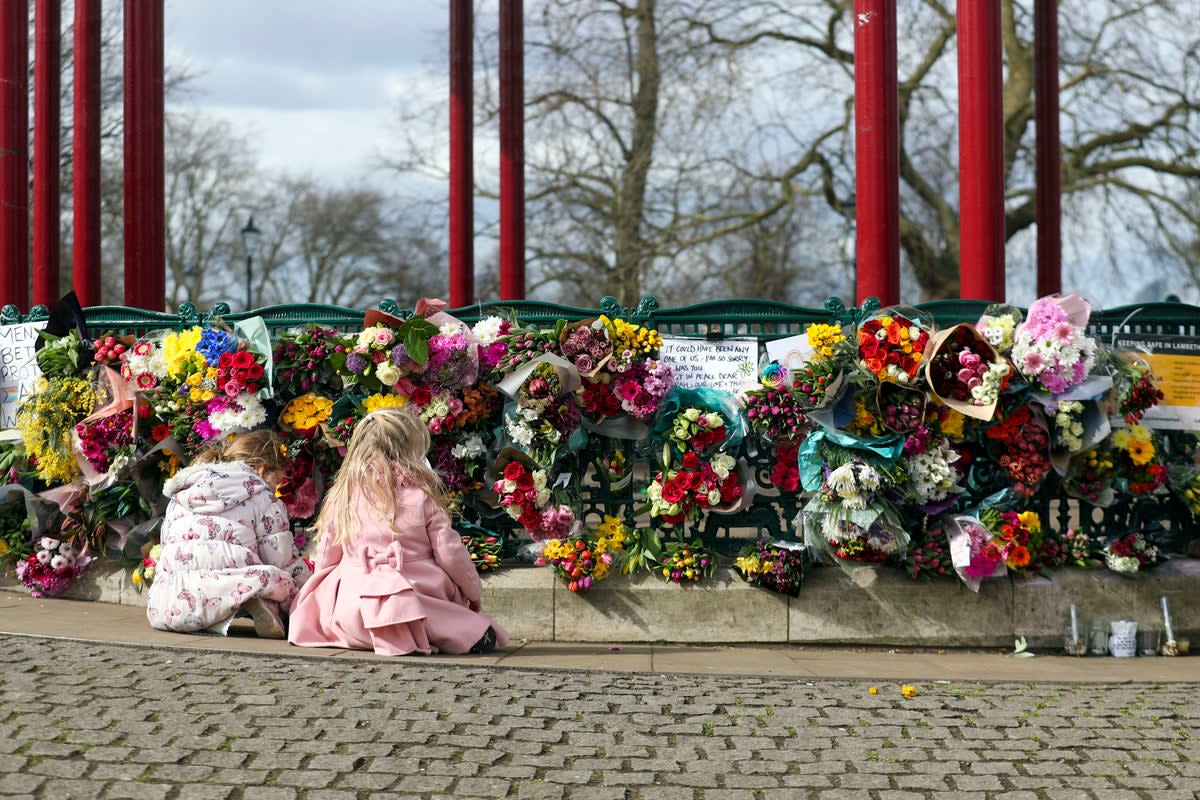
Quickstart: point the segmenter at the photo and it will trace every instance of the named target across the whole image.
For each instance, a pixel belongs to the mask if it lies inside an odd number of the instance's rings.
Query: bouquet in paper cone
[[[559,334],[559,348],[564,358],[573,364],[580,375],[584,377],[593,377],[603,369],[611,358],[613,353],[613,346],[608,337],[608,329],[604,322],[594,318],[567,324]]]
[[[1114,499],[1113,487],[1116,474],[1114,456],[1108,448],[1091,448],[1070,461],[1067,473],[1063,480],[1064,488],[1067,494],[1101,507],[1111,504]]]
[[[575,514],[565,503],[556,502],[547,481],[547,473],[526,457],[514,451],[502,451],[497,462],[497,470],[501,477],[493,483],[493,490],[499,497],[499,504],[509,516],[529,532],[535,541],[566,536],[577,526]]]
[[[461,539],[478,573],[490,572],[499,569],[503,546],[501,538],[491,532],[471,526],[469,532],[461,533]]]
[[[1024,321],[1024,314],[1019,308],[1005,304],[991,304],[986,308],[984,313],[974,326],[976,330],[1001,358],[1009,358],[1013,346],[1017,327]]]
[[[916,320],[915,315],[907,315],[895,310],[886,310],[864,322],[859,328],[857,335],[859,367],[879,381],[889,381],[907,384],[917,381],[930,337],[930,329]]]
[[[798,596],[804,579],[804,551],[802,547],[780,544],[762,538],[745,546],[735,561],[735,568],[750,585],[758,586],[790,596]]]
[[[1040,298],[1031,305],[1026,319],[1015,331],[1011,357],[1018,372],[1038,390],[1053,395],[1061,394],[1086,380],[1096,360],[1096,342],[1085,333],[1091,306],[1077,294]]]
[[[992,345],[971,325],[961,324],[933,334],[929,347],[930,356],[925,363],[925,376],[932,392],[940,402],[970,417],[989,421],[993,416],[1000,392],[1005,388],[1010,370],[1008,363],[998,355]]]
[[[16,420],[28,458],[36,466],[39,477],[49,483],[68,483],[81,474],[74,448],[72,434],[76,425],[94,411],[97,398],[95,390],[88,380],[75,377],[63,377],[50,380],[43,378],[38,381],[34,393],[23,402],[17,411]]]
[[[760,372],[759,383],[742,391],[742,397],[750,429],[766,442],[774,443],[785,442],[797,442],[803,438],[811,424],[804,412],[802,400],[791,388],[791,379],[787,369],[772,361]]]

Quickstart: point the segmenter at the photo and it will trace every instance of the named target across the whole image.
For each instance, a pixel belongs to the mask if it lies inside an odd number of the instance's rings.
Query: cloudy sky
[[[429,72],[444,63],[448,10],[446,3],[423,0],[350,0],[338,4],[322,0],[167,0],[165,24],[167,65],[186,68],[195,78],[179,105],[229,120],[259,148],[261,166],[338,182],[360,180],[371,162],[395,135],[393,122],[397,105],[444,88],[430,85]]]

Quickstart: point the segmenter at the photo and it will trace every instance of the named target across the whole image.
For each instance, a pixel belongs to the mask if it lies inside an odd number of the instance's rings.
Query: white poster
[[[754,338],[733,338],[714,341],[699,339],[664,336],[659,358],[671,365],[674,371],[676,384],[684,388],[695,388],[706,387],[735,394],[744,386],[756,381],[758,358],[758,340]]]
[[[46,321],[0,326],[0,428],[11,428],[15,426],[15,416],[18,406],[32,390],[40,374],[35,358],[35,345],[38,339],[37,331],[45,327]]]

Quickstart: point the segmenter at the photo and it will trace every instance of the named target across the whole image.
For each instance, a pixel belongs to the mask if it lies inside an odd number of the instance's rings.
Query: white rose
[[[683,414],[684,418],[690,421],[695,422],[701,415],[701,410],[696,408],[686,408]]]
[[[506,513],[514,520],[519,518],[522,512],[521,506],[515,505],[510,505],[505,507]]]
[[[533,475],[535,489],[540,492],[546,488],[547,480],[547,473],[543,470],[536,470]]]
[[[715,489],[710,489],[707,494],[707,497],[709,504],[714,506],[719,504],[721,501],[721,495],[719,490]]]
[[[403,376],[400,370],[389,362],[383,362],[376,367],[376,376],[383,385],[392,386]]]
[[[539,506],[545,506],[549,501],[552,493],[547,489],[543,489],[537,492],[536,504]]]

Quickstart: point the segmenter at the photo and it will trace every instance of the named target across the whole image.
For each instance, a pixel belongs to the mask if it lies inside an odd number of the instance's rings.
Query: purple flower
[[[367,366],[367,362],[365,358],[358,353],[352,352],[346,356],[345,365],[352,374],[359,375],[363,373]]]
[[[409,355],[406,348],[402,343],[398,343],[391,351],[391,363],[395,366],[399,367],[406,363],[409,359]]]

